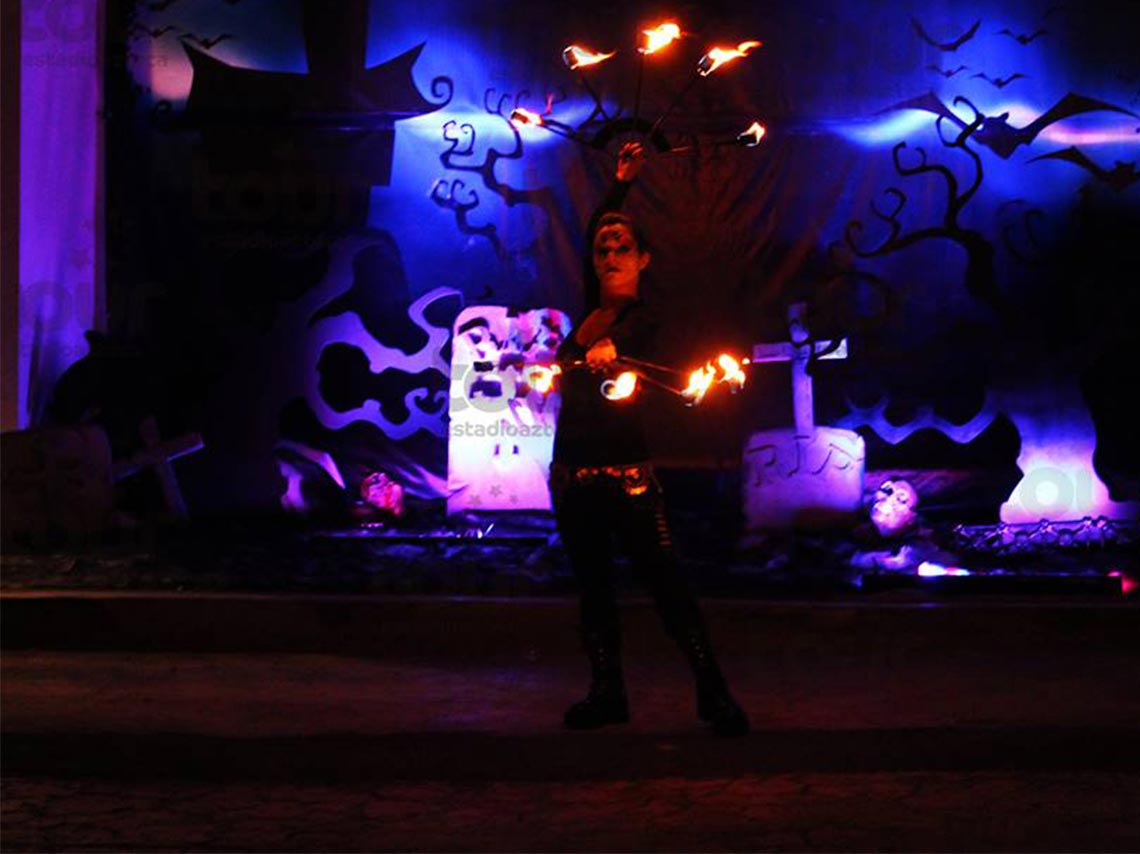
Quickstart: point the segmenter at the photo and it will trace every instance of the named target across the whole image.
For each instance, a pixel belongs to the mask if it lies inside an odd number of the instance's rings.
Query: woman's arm
[[[583,256],[583,281],[596,284],[596,275],[593,265],[593,240],[599,219],[606,213],[620,211],[623,206],[630,189],[645,160],[645,151],[643,146],[636,142],[626,142],[619,151],[615,171],[615,179],[606,195],[588,220],[585,235],[585,244]],[[588,287],[588,291],[597,289]]]

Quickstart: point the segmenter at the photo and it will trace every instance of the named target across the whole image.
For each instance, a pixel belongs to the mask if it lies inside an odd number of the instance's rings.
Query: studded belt
[[[652,467],[647,463],[617,466],[584,467],[553,463],[551,467],[551,490],[557,494],[571,484],[585,484],[612,482],[620,485],[625,493],[632,496],[640,495],[648,491],[654,481]]]

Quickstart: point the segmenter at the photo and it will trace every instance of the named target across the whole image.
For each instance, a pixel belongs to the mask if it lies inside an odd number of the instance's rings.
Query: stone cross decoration
[[[755,344],[752,354],[752,362],[791,362],[795,426],[796,436],[811,436],[815,429],[812,379],[807,369],[810,359],[847,359],[847,338],[842,339],[837,343],[830,341],[812,341],[805,320],[808,306],[804,303],[796,303],[789,306],[788,317],[790,343]]]
[[[145,467],[151,468],[158,478],[169,514],[183,521],[189,515],[171,463],[181,456],[203,449],[204,445],[200,434],[190,434],[161,443],[156,420],[149,415],[140,425],[140,434],[145,447],[126,459],[114,462],[112,469],[113,479],[118,480],[136,473]]]
[[[750,435],[743,453],[743,507],[745,519],[744,546],[762,542],[767,532],[774,529],[813,528],[850,523],[861,506],[865,452],[864,439],[857,433],[832,427],[817,427],[814,422],[813,383],[807,367],[812,360],[847,358],[847,340],[812,342],[806,323],[807,304],[797,303],[789,307],[790,342],[754,345],[752,362],[791,362],[795,427],[760,431]]]

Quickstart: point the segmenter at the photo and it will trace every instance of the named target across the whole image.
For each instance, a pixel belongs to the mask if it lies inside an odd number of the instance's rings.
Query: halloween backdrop
[[[788,306],[806,302],[808,335],[848,341],[847,358],[812,361],[816,422],[856,430],[865,438],[868,469],[929,469],[973,473],[978,517],[1019,521],[1127,513],[1140,495],[1140,462],[1127,404],[1140,385],[1134,352],[1140,228],[1140,57],[1135,3],[919,0],[770,2],[757,0],[672,5],[434,0],[176,0],[154,4],[113,0],[105,11],[107,338],[95,341],[132,389],[132,407],[156,413],[165,433],[199,430],[207,448],[179,465],[192,508],[202,513],[335,506],[371,471],[384,470],[420,499],[446,498],[452,324],[464,308],[553,309],[581,317],[584,224],[608,187],[618,145],[633,134],[652,151],[626,205],[648,234],[653,255],[645,286],[665,317],[656,356],[672,365],[695,365],[714,352],[788,340]],[[689,410],[676,401],[660,406],[653,441],[660,459],[677,466],[738,465],[749,432],[792,423],[788,364],[752,365],[746,390]],[[658,53],[638,53],[640,29],[667,20],[680,24],[682,37]],[[762,44],[705,76],[697,62],[713,44],[733,48],[750,39]],[[613,57],[575,70],[562,54],[571,43]],[[736,138],[756,120],[767,132],[754,147]],[[517,108],[537,114],[546,126],[511,124]]]

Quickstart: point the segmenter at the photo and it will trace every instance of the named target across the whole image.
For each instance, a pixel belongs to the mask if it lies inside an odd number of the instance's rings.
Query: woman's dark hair
[[[601,287],[593,265],[593,244],[598,232],[603,228],[616,225],[624,226],[629,229],[639,254],[650,251],[648,243],[643,233],[635,221],[627,215],[616,211],[607,211],[597,218],[588,230],[584,269],[584,291],[587,313],[600,305],[601,297]]]
[[[615,225],[625,226],[631,233],[639,253],[644,253],[648,251],[648,245],[644,235],[639,227],[633,219],[627,215],[616,211],[603,213],[590,235],[590,247],[592,252],[593,242],[597,234],[602,228]]]

